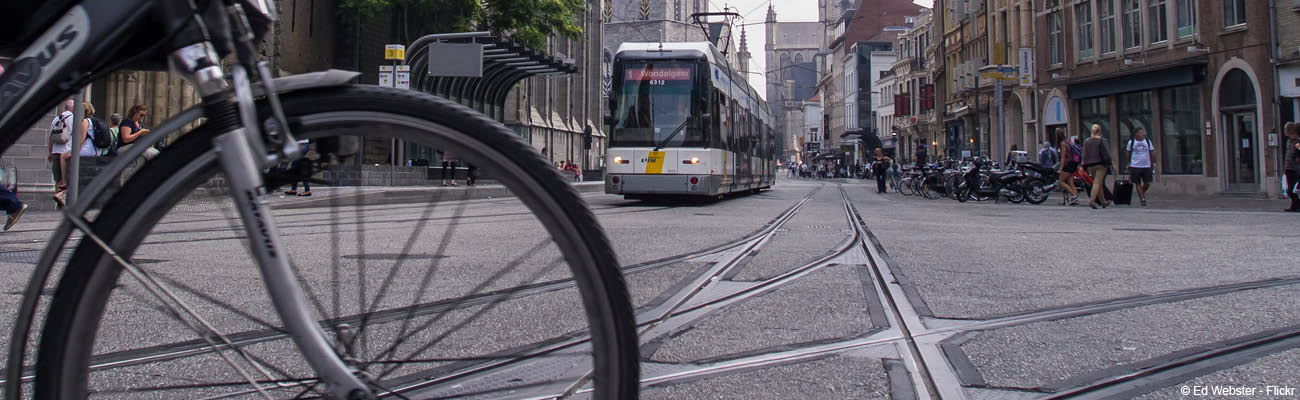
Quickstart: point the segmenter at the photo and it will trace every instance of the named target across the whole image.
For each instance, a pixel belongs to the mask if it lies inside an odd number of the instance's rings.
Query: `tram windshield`
[[[642,63],[628,63],[624,65],[615,113],[617,123],[613,129],[610,147],[690,146],[706,146],[705,135],[697,118],[692,118],[694,108],[695,64]]]

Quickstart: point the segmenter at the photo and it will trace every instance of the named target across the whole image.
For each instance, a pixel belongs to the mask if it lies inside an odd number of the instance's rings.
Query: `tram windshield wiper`
[[[654,147],[653,151],[658,151],[663,147],[673,138],[680,132],[682,131],[690,120],[690,118],[686,118],[670,135],[660,142]]]

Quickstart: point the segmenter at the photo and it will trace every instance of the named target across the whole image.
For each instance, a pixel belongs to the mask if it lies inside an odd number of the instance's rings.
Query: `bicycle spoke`
[[[371,315],[377,311],[387,292],[407,258],[399,257],[379,288],[376,298],[372,300],[372,306],[365,312],[360,324],[363,333],[370,322]],[[399,254],[410,254],[425,226],[436,205],[442,201],[444,191],[438,191],[437,197],[427,204],[421,214],[421,218],[417,223],[410,236],[404,244]],[[448,223],[448,229],[444,231],[444,244],[448,242],[451,236],[449,232],[456,223]],[[457,208],[456,216],[462,215],[467,203],[463,202]],[[411,306],[414,307],[418,303],[423,293],[414,298]],[[445,250],[445,246],[441,246],[435,255],[441,255]],[[430,277],[437,268],[436,262],[428,273]]]
[[[412,314],[414,311],[414,306],[420,303],[420,301],[424,296],[434,276],[438,271],[442,258],[435,258],[430,267],[425,273],[420,282],[417,292],[413,297],[410,305]],[[449,223],[443,231],[438,247],[433,254],[438,255],[444,254],[451,241],[451,238],[457,228],[457,224],[453,223]],[[414,315],[409,313],[407,318],[403,319],[397,338],[405,338],[410,322]],[[453,221],[462,216],[467,205],[467,202],[461,202],[457,207],[453,213]],[[367,328],[368,317],[363,317],[362,325],[359,332],[363,334]]]
[[[407,338],[412,337],[414,333],[423,331],[452,311],[458,309],[461,304],[475,296],[472,296],[493,283],[523,261],[527,259],[551,242],[549,237],[523,253],[504,268],[495,274],[488,280],[480,284],[455,304],[422,325],[408,336],[406,329],[415,315],[415,310],[413,306],[403,320],[403,328],[394,343],[379,354],[378,359],[392,355]],[[494,300],[488,305],[497,304],[510,296],[503,296],[502,298]]]
[[[509,297],[503,297],[494,300],[478,312],[437,336],[421,347],[415,350],[407,359],[412,359],[421,355],[446,338],[466,327],[491,311],[501,304],[510,299]],[[550,272],[562,263],[563,259],[561,258],[550,263],[540,271],[532,276],[528,281],[533,281]],[[480,290],[506,274],[504,272],[500,272],[479,286],[475,291]],[[442,317],[445,313],[425,324],[423,328],[413,332],[411,336],[426,329]],[[380,380],[393,372],[399,367],[393,366],[380,375]],[[503,271],[509,271],[518,265],[513,262],[510,267],[503,269]],[[409,336],[401,336],[404,338]]]
[[[182,291],[195,296],[234,314],[243,317],[264,327],[279,333],[289,333],[281,327],[276,326],[261,318],[252,315],[230,304],[198,290],[175,279],[160,275],[157,277],[172,286],[179,287]]]
[[[92,231],[86,221],[66,210],[63,216],[72,223],[83,233],[83,240],[90,239],[158,300],[180,321],[214,347],[220,346],[207,335],[212,334],[251,364],[254,363],[241,348],[233,344],[231,340],[223,335],[172,292],[148,274],[118,254],[105,242]],[[265,398],[271,398],[256,382],[246,370],[240,366],[223,351],[218,351],[217,354],[232,367]],[[194,319],[203,329],[182,316],[182,312]],[[168,304],[169,300],[176,303],[176,307]]]

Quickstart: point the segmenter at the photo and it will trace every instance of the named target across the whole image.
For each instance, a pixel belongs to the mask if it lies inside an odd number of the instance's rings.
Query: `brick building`
[[[1063,128],[1067,136],[1086,136],[1090,125],[1100,124],[1117,160],[1127,160],[1125,144],[1137,129],[1145,129],[1159,154],[1152,155],[1157,167],[1156,191],[1196,194],[1276,195],[1280,190],[1277,175],[1279,149],[1269,134],[1276,131],[1278,116],[1272,100],[1277,98],[1276,82],[1270,58],[1271,17],[1264,1],[1244,0],[1035,0],[1036,60],[1035,77],[1039,95],[1035,110],[1041,110],[1040,137],[1059,140],[1054,128]],[[1122,172],[1127,169],[1126,162],[1118,162]]]

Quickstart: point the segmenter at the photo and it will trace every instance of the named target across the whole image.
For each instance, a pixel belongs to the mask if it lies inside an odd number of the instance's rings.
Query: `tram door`
[[[728,192],[734,191],[738,183],[742,178],[741,171],[739,167],[742,158],[741,151],[741,142],[737,137],[737,128],[738,122],[736,110],[736,103],[730,100],[728,103],[728,140],[730,149],[732,156],[729,167],[731,169],[733,176],[729,187]]]

